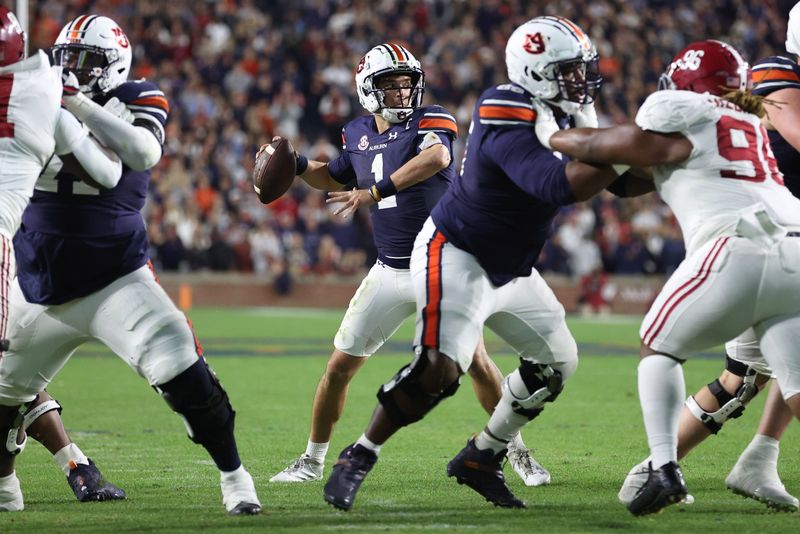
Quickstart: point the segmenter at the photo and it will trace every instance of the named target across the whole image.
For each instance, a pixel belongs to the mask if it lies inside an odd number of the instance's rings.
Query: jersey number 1
[[[14,138],[14,124],[8,121],[8,113],[10,100],[13,84],[13,74],[8,74],[0,76],[0,138]]]
[[[384,179],[383,172],[384,174],[383,163],[383,153],[377,153],[372,163],[371,172],[375,177],[375,182],[377,183]],[[397,199],[395,195],[382,200],[378,204],[379,209],[393,208],[397,206]]]

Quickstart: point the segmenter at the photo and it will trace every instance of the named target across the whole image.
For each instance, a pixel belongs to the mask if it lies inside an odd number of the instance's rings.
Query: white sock
[[[55,453],[53,456],[55,463],[61,468],[64,473],[68,476],[71,468],[78,464],[89,465],[89,460],[75,443],[70,443]]]
[[[765,463],[776,466],[779,454],[779,441],[769,436],[760,434],[756,434],[741,455],[739,461],[743,461]]]
[[[247,473],[242,464],[240,465],[236,470],[232,471],[220,471],[221,480],[224,482],[232,482]]]
[[[324,463],[325,458],[329,447],[329,442],[320,443],[316,443],[309,440],[304,454],[322,463]]]
[[[381,449],[382,445],[373,443],[372,441],[367,438],[365,434],[362,434],[359,438],[356,443],[359,444],[378,455]]]
[[[509,444],[490,435],[484,430],[475,438],[475,447],[480,450],[491,449],[496,454],[508,447]]]
[[[657,469],[671,461],[677,462],[677,437],[680,414],[684,403],[685,391],[684,377],[680,363],[669,357],[657,354],[643,358],[638,367],[638,388],[641,407],[651,453],[653,469]]]

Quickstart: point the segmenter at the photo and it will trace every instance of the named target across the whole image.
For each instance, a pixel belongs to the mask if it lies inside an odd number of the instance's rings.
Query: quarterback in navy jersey
[[[170,105],[155,83],[127,80],[131,65],[132,46],[122,29],[110,18],[83,14],[64,26],[53,48],[53,60],[67,72],[63,103],[106,148],[120,157],[124,167],[118,185],[108,189],[90,181],[83,182],[63,167],[60,159],[54,156],[36,184],[35,191],[14,241],[17,252],[18,275],[10,294],[10,313],[14,320],[10,334],[16,341],[0,363],[0,405],[28,404],[43,390],[79,346],[92,339],[103,342],[162,395],[170,407],[184,418],[191,439],[205,448],[220,471],[223,504],[230,515],[260,513],[261,508],[252,479],[240,461],[233,430],[234,413],[224,389],[203,358],[202,349],[188,321],[163,290],[148,260],[146,228],[140,211],[144,205],[152,167],[160,160]],[[80,501],[124,498],[124,493],[99,478],[88,485],[86,473],[73,474],[72,465],[93,465],[57,427],[39,433],[67,474]]]
[[[312,410],[312,424],[306,452],[285,469],[271,478],[272,482],[301,482],[320,479],[333,427],[341,416],[349,382],[364,362],[384,344],[415,309],[415,299],[409,272],[409,263],[415,238],[430,212],[454,178],[452,143],[457,135],[457,125],[452,115],[439,105],[421,106],[425,77],[419,62],[404,46],[386,42],[369,50],[358,66],[355,78],[360,102],[370,114],[351,121],[343,129],[343,153],[328,164],[298,158],[298,175],[313,187],[331,192],[328,202],[343,204],[333,213],[348,216],[361,206],[369,206],[378,258],[351,301],[334,340],[335,349],[317,388]],[[491,413],[500,396],[501,372],[487,356],[482,341],[476,340],[469,354],[476,353],[475,364],[470,369],[477,395],[484,408]],[[527,485],[549,484],[550,474],[536,462],[517,434],[509,451],[509,461]],[[353,191],[339,191],[351,181],[358,185]]]
[[[377,461],[379,448],[399,429],[421,419],[443,399],[455,394],[462,375],[473,363],[473,351],[485,324],[519,352],[521,366],[504,380],[502,394],[485,430],[449,463],[447,472],[498,506],[524,507],[506,486],[501,463],[509,443],[522,427],[558,396],[564,382],[577,367],[577,346],[564,321],[564,309],[533,266],[559,207],[589,198],[619,178],[611,167],[565,161],[538,143],[534,129],[536,100],[547,102],[580,125],[597,124],[592,102],[600,85],[595,48],[580,28],[561,17],[539,17],[520,26],[507,41],[506,58],[510,83],[487,90],[478,101],[469,134],[462,173],[442,197],[415,240],[410,266],[416,301],[415,359],[379,390],[379,403],[363,436],[343,451],[324,490],[325,499],[338,508],[349,509],[365,476]]]

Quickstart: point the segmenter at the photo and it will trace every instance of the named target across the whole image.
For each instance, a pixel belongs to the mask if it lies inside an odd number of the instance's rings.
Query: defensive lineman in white
[[[571,157],[590,161],[653,167],[656,188],[677,216],[686,242],[687,258],[669,279],[641,325],[642,353],[638,379],[640,400],[651,453],[649,478],[627,507],[635,515],[651,514],[685,498],[688,490],[677,462],[677,432],[685,391],[681,364],[694,353],[724,343],[752,327],[786,400],[796,416],[800,415],[800,362],[796,349],[800,344],[800,269],[800,201],[785,187],[759,116],[764,114],[762,99],[750,93],[750,68],[735,48],[718,41],[708,40],[690,44],[676,56],[661,79],[662,90],[648,97],[633,123],[603,130],[579,129],[556,133],[554,125],[542,116],[536,130],[541,140]]]

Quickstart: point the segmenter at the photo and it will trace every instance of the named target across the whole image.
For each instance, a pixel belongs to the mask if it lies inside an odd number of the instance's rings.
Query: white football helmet
[[[800,1],[790,10],[787,28],[787,34],[785,46],[787,51],[800,56]]]
[[[130,72],[132,56],[131,45],[127,37],[118,24],[108,17],[93,15],[81,15],[67,24],[61,31],[53,47],[53,56],[56,65],[60,65],[74,73],[78,79],[81,92],[95,95],[108,92],[126,81]]]
[[[408,118],[414,110],[421,105],[424,89],[424,73],[418,60],[403,46],[393,43],[385,43],[376,46],[369,50],[361,60],[356,70],[355,79],[360,104],[370,113],[379,114],[390,123],[398,123]],[[384,91],[376,87],[375,80],[386,75],[409,75],[412,80],[412,90],[408,107],[384,107]]]
[[[598,57],[595,47],[587,35],[575,24],[566,18],[554,16],[543,16],[534,18],[518,27],[509,38],[506,48],[506,62],[509,79],[540,99],[570,115],[576,114],[582,105],[593,103],[603,82],[598,69]]]

